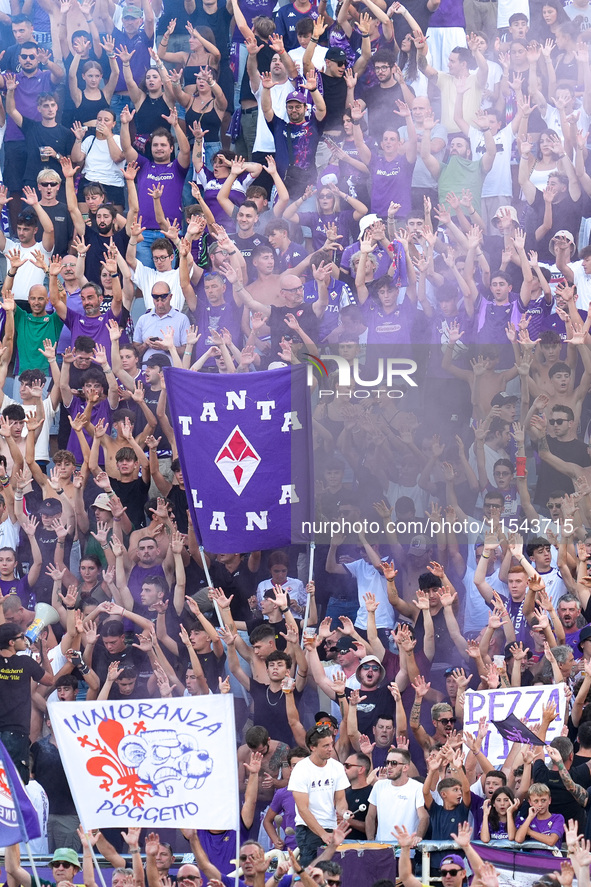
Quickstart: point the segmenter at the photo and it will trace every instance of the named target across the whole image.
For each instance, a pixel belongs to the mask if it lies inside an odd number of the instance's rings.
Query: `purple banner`
[[[191,372],[175,368],[165,368],[165,378],[172,419],[192,519],[198,538],[208,551],[219,553],[264,549],[306,540],[303,524],[312,520],[313,496],[311,413],[306,367],[302,365],[263,372],[225,375]]]

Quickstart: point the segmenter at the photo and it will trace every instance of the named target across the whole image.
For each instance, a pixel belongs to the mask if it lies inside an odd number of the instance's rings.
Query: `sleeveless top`
[[[214,107],[214,101],[212,98],[212,107],[208,110],[202,112],[198,112],[193,109],[193,101],[190,107],[186,111],[185,118],[188,134],[192,135],[190,127],[196,122],[200,123],[202,130],[209,130],[204,138],[204,142],[216,142],[220,140],[220,129],[221,121]]]
[[[153,132],[156,128],[163,127],[170,131],[171,127],[170,123],[162,118],[162,113],[169,117],[170,109],[163,96],[151,98],[147,95],[140,108],[136,112],[134,120],[137,135],[148,135]]]
[[[75,112],[75,118],[84,124],[89,121],[93,121],[97,119],[98,113],[102,110],[109,109],[109,103],[101,91],[101,99],[89,99],[82,92],[82,100]]]
[[[197,74],[204,70],[204,65],[194,65],[192,66],[185,66],[183,73],[183,79],[185,86],[194,86],[195,84]]]

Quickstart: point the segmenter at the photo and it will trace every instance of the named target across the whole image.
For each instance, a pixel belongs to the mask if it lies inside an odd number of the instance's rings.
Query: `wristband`
[[[61,489],[57,489],[56,492],[59,495],[63,494],[64,491],[62,487]]]
[[[16,276],[16,271],[14,272],[8,271],[7,274],[8,277],[13,278]]]
[[[485,554],[484,553],[480,556],[485,559],[489,559],[491,555]]]
[[[139,854],[140,852],[139,848],[134,848],[136,849],[130,849],[130,854]]]
[[[123,63],[122,67],[130,67],[130,63],[129,62],[127,63]]]
[[[19,495],[15,493],[14,495],[14,499],[17,501],[21,501],[24,499],[24,495],[22,493],[19,497]]]
[[[113,521],[119,522],[123,519],[120,517],[113,517]]]
[[[352,125],[355,126],[360,126],[361,124],[362,123],[358,120],[352,120]]]
[[[280,611],[283,615],[284,614],[287,612],[288,612],[289,608],[287,608],[281,609],[280,607]]]
[[[319,41],[318,38],[312,37],[311,38],[311,42],[318,44]]]
[[[341,694],[335,693],[337,699],[346,698],[346,694],[345,693]]]
[[[118,275],[117,273],[111,273],[111,278],[115,278],[119,276]]]
[[[65,541],[59,540],[57,540],[56,544],[60,546],[65,546]]]
[[[66,606],[64,603],[63,607],[65,610],[70,611],[77,609],[74,607],[76,606]]]
[[[104,551],[110,547],[109,543],[105,543],[107,544],[101,545],[101,547]]]
[[[87,675],[91,669],[87,666],[89,665],[84,665],[84,666],[81,664],[77,666],[79,670],[83,675]]]
[[[228,251],[227,256],[231,256],[236,254],[237,252],[237,250],[233,250],[235,251],[229,252]]]
[[[519,478],[525,478],[526,474],[526,457],[516,456],[516,476]]]

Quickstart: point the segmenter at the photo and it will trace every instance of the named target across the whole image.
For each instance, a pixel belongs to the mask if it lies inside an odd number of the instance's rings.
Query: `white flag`
[[[238,821],[238,786],[233,698],[228,694],[184,698],[94,702],[49,702],[49,712],[52,726],[78,814],[84,829],[116,827],[235,829]]]

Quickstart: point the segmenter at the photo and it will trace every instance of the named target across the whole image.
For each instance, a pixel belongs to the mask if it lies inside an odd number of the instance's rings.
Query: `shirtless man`
[[[569,343],[576,346],[582,360],[584,371],[578,386],[574,388],[574,371],[567,362],[558,362],[548,369],[549,393],[544,393],[531,377],[529,381],[530,391],[533,396],[538,399],[531,408],[528,417],[539,409],[539,394],[546,399],[544,410],[548,417],[552,409],[556,405],[567,406],[571,408],[575,416],[575,428],[579,425],[583,401],[591,384],[591,352],[585,343],[586,331],[581,329],[574,331]]]
[[[480,347],[477,359],[471,361],[472,369],[468,370],[455,366],[452,359],[456,345],[463,334],[458,325],[452,322],[449,326],[449,335],[448,344],[443,357],[442,368],[457,378],[461,379],[469,384],[473,403],[475,407],[475,418],[485,418],[489,413],[491,404],[496,395],[504,391],[509,381],[517,377],[518,371],[516,366],[499,371],[495,370],[500,358],[499,349],[494,345],[484,345]]]
[[[257,277],[248,286],[251,296],[256,300],[269,305],[276,304],[281,288],[280,275],[275,273],[275,254],[271,246],[267,244],[260,244],[254,248],[251,258],[252,264],[257,273]]]
[[[563,344],[559,334],[553,330],[543,330],[535,349],[533,361],[530,370],[530,377],[533,383],[541,393],[551,397],[554,393],[554,386],[549,377],[549,371],[552,366],[560,361],[560,356]],[[566,357],[564,362],[574,371],[577,359],[576,350],[571,344],[567,349]],[[574,377],[571,375],[569,394],[574,386]]]
[[[289,749],[286,743],[270,738],[267,728],[260,726],[252,726],[245,732],[245,743],[238,748],[237,756],[239,771],[239,787],[245,787],[248,782],[249,774],[244,765],[250,761],[253,751],[262,755],[257,798],[257,805],[267,806],[271,800],[276,789],[287,785],[287,779],[279,779],[280,766],[281,760],[285,761]]]

